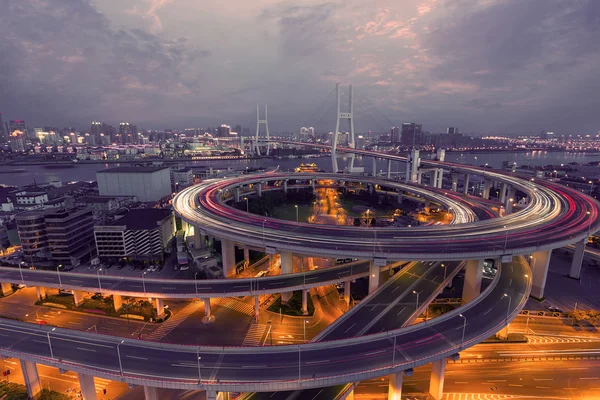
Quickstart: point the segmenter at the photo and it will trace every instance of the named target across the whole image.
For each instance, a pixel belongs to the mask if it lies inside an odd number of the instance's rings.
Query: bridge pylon
[[[260,146],[259,139],[260,125],[262,124],[265,126],[267,143],[266,154],[268,157],[270,149],[270,135],[269,133],[268,122],[267,105],[264,106],[264,119],[260,119],[260,107],[257,103],[257,118],[256,133],[254,145],[254,150],[256,154],[260,156]]]
[[[350,133],[349,146],[351,148],[355,148],[354,121],[353,114],[354,108],[353,87],[350,83],[349,88],[349,112],[341,112],[341,99],[340,86],[339,82],[336,86],[337,103],[336,126],[333,139],[331,152],[332,162],[332,171],[336,174],[338,171],[336,152],[339,131],[340,120],[348,120]],[[352,163],[350,169],[352,169],[354,159],[352,158]]]

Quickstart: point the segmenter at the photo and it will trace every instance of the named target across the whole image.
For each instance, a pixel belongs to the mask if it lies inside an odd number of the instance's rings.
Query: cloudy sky
[[[464,132],[537,132],[543,129],[561,132],[594,132],[600,129],[600,0],[149,0],[0,0],[0,109],[5,119],[25,119],[29,126],[74,126],[85,131],[93,119],[115,124],[125,120],[147,128],[209,126],[223,123],[253,126],[256,103],[268,104],[271,131],[294,131],[313,124],[321,131],[334,129],[333,90],[337,82],[355,85],[357,130],[388,130],[390,125],[412,120],[423,124],[426,131],[441,131],[452,125]]]

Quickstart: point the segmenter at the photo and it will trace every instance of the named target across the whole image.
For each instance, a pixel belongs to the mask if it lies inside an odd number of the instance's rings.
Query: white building
[[[139,202],[154,202],[171,195],[171,182],[170,169],[167,167],[118,167],[97,172],[98,189],[101,196],[136,196]]]

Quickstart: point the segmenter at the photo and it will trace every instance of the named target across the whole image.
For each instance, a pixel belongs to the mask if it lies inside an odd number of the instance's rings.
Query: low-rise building
[[[98,183],[99,194],[106,196],[136,196],[139,202],[155,202],[171,195],[172,191],[171,186],[170,168],[166,167],[119,167],[98,171],[96,175]]]
[[[94,232],[98,256],[102,258],[129,258],[150,260],[151,259],[162,259],[165,251],[169,245],[175,234],[175,218],[173,212],[167,209],[146,208],[148,209],[134,209],[127,212],[108,225],[96,226]]]

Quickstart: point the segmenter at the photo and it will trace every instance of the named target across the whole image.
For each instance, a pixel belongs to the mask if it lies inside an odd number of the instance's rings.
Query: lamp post
[[[296,222],[300,221],[299,220],[298,209],[298,205],[296,205],[298,204],[294,205],[296,214]]]
[[[589,194],[590,196],[592,195],[593,187],[593,181],[592,182],[591,180],[587,182],[590,184],[590,190]]]
[[[466,317],[465,317],[461,314],[458,315],[464,320],[462,333],[461,346],[462,347],[464,348],[464,345],[465,333],[467,321]]]
[[[102,272],[102,269],[98,269],[100,270],[97,270],[97,275],[99,287],[100,291],[102,289],[101,287],[100,272],[101,270]]]
[[[63,265],[59,265],[57,268],[57,272],[59,283],[59,285],[62,289],[62,282],[59,268]]]
[[[447,280],[446,279],[446,268],[445,263],[444,265],[442,262],[441,267],[444,268],[444,274],[443,281]]]
[[[416,310],[414,311],[417,311],[419,306],[419,298],[420,292],[418,292],[414,290],[412,291],[415,295],[416,293]]]
[[[200,385],[202,381],[201,372],[201,363],[200,365],[201,356],[199,355],[200,351],[200,349],[198,346],[196,356],[197,356],[198,372],[199,379],[199,383]]]
[[[306,325],[309,321],[308,320],[304,320],[303,328],[304,342],[305,344],[306,342]]]
[[[197,271],[194,275],[195,289],[196,294],[198,294],[197,278],[197,276],[198,272]]]
[[[248,197],[244,197],[244,199],[246,203],[247,213],[249,213],[249,206]]]
[[[144,293],[146,293],[146,289],[145,284],[144,275],[148,272],[144,271],[141,276],[142,278],[143,289]]]
[[[53,328],[51,331],[47,332],[47,336],[50,352],[51,357],[54,361],[54,359],[53,351],[51,343],[50,334],[51,332],[55,331],[56,328]]]
[[[26,263],[23,260],[20,264],[19,262],[19,269],[22,282],[23,283],[24,283],[24,279],[22,271],[22,264]]]
[[[263,220],[262,224],[262,228],[263,244],[265,244],[266,243],[265,238],[265,226],[266,220]]]
[[[504,246],[504,250],[506,251],[507,247],[508,235],[508,231],[507,226],[503,225],[505,226],[503,226],[506,231]]]
[[[124,340],[121,341],[121,342],[116,345],[118,346],[116,346],[119,363],[120,373],[123,378],[124,373],[123,370],[123,369],[121,356],[119,346],[124,343]]]
[[[506,316],[506,340],[508,340],[508,335],[509,325],[508,321],[510,310],[510,308],[512,297],[505,293],[504,292],[503,298],[506,297],[508,298],[508,304]]]

